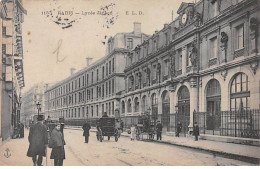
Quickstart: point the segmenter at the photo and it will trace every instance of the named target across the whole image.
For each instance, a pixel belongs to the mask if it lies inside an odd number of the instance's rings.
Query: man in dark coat
[[[181,122],[179,121],[177,124],[177,128],[176,137],[179,137],[179,133],[181,132],[182,126]]]
[[[19,123],[19,138],[24,138],[24,127],[23,123]]]
[[[43,125],[43,121],[44,119],[43,115],[39,115],[37,119],[39,121],[31,127],[30,126],[30,130],[28,138],[30,144],[29,147],[27,154],[28,157],[32,157],[33,162],[35,166],[41,166],[42,164],[43,155],[44,156],[46,156],[46,150],[48,143],[48,136],[47,129],[45,125]],[[38,154],[38,158],[37,160],[37,156]]]
[[[83,135],[84,137],[85,135],[85,143],[88,143],[89,139],[89,131],[91,128],[90,124],[87,122],[83,125],[82,129],[84,130]]]
[[[157,135],[157,140],[161,139],[160,140],[162,139],[162,128],[163,128],[161,123],[159,122],[161,121],[157,121],[156,129]]]
[[[193,134],[195,137],[195,141],[198,141],[199,131],[199,127],[196,121],[194,124],[193,130]]]

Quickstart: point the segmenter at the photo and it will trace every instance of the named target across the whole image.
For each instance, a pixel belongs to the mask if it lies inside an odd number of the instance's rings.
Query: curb
[[[149,140],[149,142],[153,142],[165,144],[177,146],[201,151],[213,154],[215,156],[217,155],[223,157],[228,158],[245,162],[248,162],[254,164],[260,164],[260,158],[253,157],[242,155],[231,153],[220,151],[219,151],[208,149],[203,148],[199,147],[195,147],[187,145],[180,144],[168,141],[161,141],[153,140]],[[127,137],[131,137],[127,135],[122,135],[120,136]],[[144,141],[146,140],[142,140],[140,141]]]

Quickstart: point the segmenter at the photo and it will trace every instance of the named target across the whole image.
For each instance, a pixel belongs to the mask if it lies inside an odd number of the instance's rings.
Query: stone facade
[[[0,74],[0,102],[0,137],[5,140],[11,137],[15,128],[17,124],[20,120],[21,96],[21,90],[24,86],[23,57],[22,32],[23,15],[26,14],[26,10],[22,6],[22,0],[9,0],[7,1],[1,1],[0,3],[1,31],[1,54],[0,63],[1,67]]]
[[[113,37],[109,37],[107,44],[107,51],[105,56],[96,62],[77,72],[60,82],[52,86],[45,92],[46,104],[45,114],[53,119],[57,119],[63,116],[68,122],[72,122],[76,120],[93,119],[101,117],[106,111],[109,116],[116,116],[115,110],[119,108],[119,104],[121,92],[124,91],[125,84],[124,83],[124,79],[125,59],[130,50],[134,48],[148,38],[148,35],[141,33],[141,23],[134,23],[134,31],[130,33],[118,33]]]
[[[128,116],[137,116],[146,112],[156,116],[162,123],[165,131],[174,131],[174,127],[177,121],[185,122],[184,127],[188,131],[192,131],[194,112],[204,112],[213,113],[221,111],[230,111],[242,109],[247,110],[260,108],[259,100],[260,98],[260,71],[258,67],[260,58],[259,53],[259,25],[260,21],[259,2],[255,0],[223,0],[219,1],[205,0],[195,3],[182,3],[177,12],[179,17],[170,24],[165,24],[163,29],[154,33],[154,35],[129,53],[126,62],[126,90],[121,100],[121,114]]]

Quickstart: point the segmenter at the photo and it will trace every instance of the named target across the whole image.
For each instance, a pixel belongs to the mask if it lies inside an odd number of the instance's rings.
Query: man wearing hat
[[[43,115],[39,115],[37,118],[37,123],[30,127],[30,130],[28,138],[30,144],[27,152],[27,156],[32,158],[34,166],[41,166],[42,164],[43,156],[46,156],[45,149],[47,148],[48,142],[48,136],[47,129],[45,125],[43,125],[44,116]],[[38,155],[38,160],[37,158]]]
[[[162,125],[158,119],[156,127],[157,136],[157,140],[161,139],[160,140],[163,138],[162,137],[162,127],[163,129]]]

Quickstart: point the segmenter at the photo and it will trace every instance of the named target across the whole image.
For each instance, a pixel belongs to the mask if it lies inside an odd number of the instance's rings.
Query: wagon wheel
[[[118,141],[118,137],[116,135],[115,137],[115,141],[117,142]]]
[[[99,133],[98,132],[96,133],[97,141],[99,141]]]

